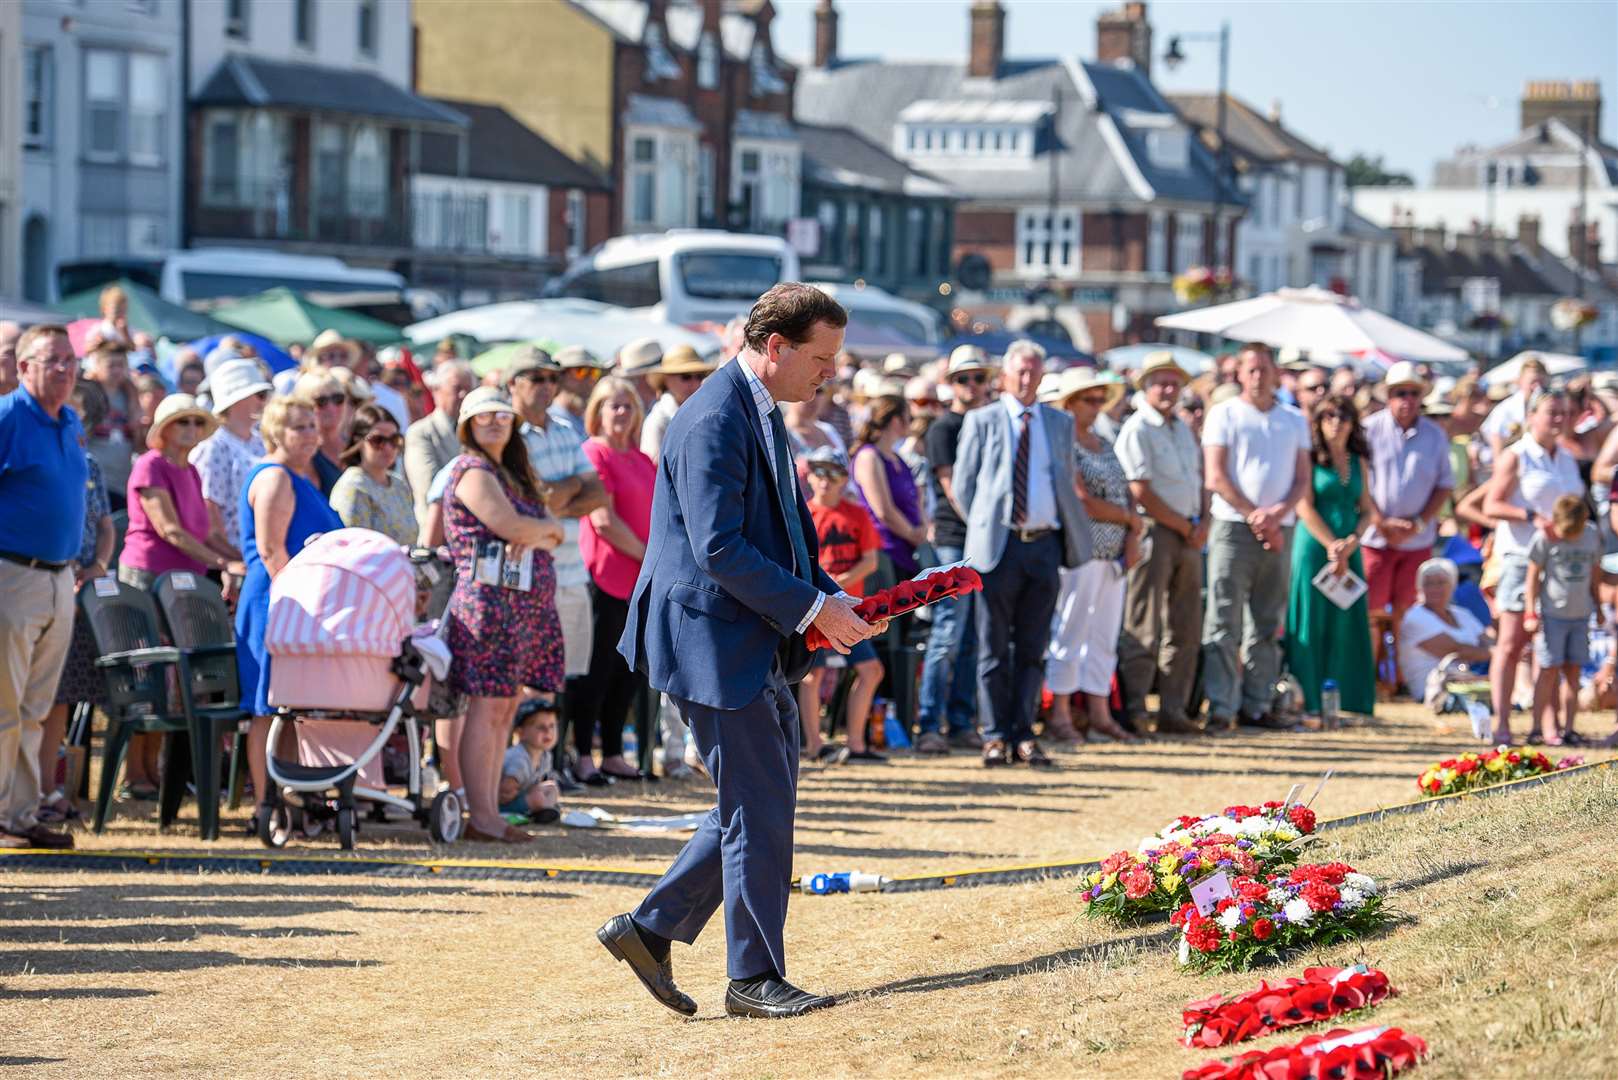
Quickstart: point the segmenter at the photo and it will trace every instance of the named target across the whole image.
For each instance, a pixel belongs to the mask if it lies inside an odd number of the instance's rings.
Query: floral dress
[[[1076,440],[1074,445],[1076,466],[1082,483],[1091,496],[1126,509],[1132,505],[1127,479],[1110,440],[1096,433],[1100,450],[1092,451]],[[1093,558],[1105,560],[1117,559],[1121,554],[1128,529],[1119,524],[1091,519]]]
[[[563,641],[555,601],[555,573],[549,552],[534,551],[532,589],[525,591],[477,583],[473,577],[478,548],[499,538],[462,503],[454,492],[461,477],[474,468],[496,472],[482,457],[463,453],[452,464],[442,508],[446,538],[457,567],[456,587],[449,606],[449,644],[453,660],[448,684],[456,692],[478,697],[513,697],[521,685],[555,693],[563,686]],[[537,517],[544,516],[539,504],[523,497],[496,473],[506,497],[520,514]]]
[[[104,678],[94,664],[98,655],[89,626],[79,607],[75,603],[73,633],[54,703],[71,705],[84,701],[100,706],[106,704],[107,699]],[[100,467],[95,458],[87,455],[88,477],[86,488],[86,511],[80,550],[75,561],[79,567],[89,566],[95,559],[100,521],[110,513],[109,497]]]

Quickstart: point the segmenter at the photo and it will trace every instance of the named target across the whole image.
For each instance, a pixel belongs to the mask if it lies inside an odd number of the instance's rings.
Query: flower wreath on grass
[[[1183,815],[1157,835],[1142,840],[1137,851],[1116,851],[1085,879],[1079,893],[1088,915],[1126,923],[1175,910],[1190,899],[1190,882],[1219,870],[1250,877],[1293,864],[1299,857],[1302,839],[1315,831],[1315,815],[1308,807],[1272,801],[1259,806],[1232,806],[1215,815]]]
[[[1425,1041],[1400,1029],[1371,1027],[1351,1031],[1340,1029],[1309,1036],[1294,1045],[1279,1046],[1266,1051],[1251,1050],[1227,1062],[1216,1060],[1183,1072],[1181,1080],[1379,1080],[1411,1067],[1428,1055]]]
[[[1186,1046],[1212,1048],[1263,1036],[1284,1028],[1329,1019],[1346,1012],[1372,1006],[1395,994],[1384,972],[1359,965],[1349,968],[1315,967],[1305,969],[1302,979],[1292,977],[1275,987],[1261,981],[1258,988],[1229,998],[1217,994],[1205,999],[1188,1003],[1183,1010]]]
[[[1180,928],[1179,961],[1197,971],[1217,970],[1240,971],[1264,961],[1276,961],[1293,949],[1309,946],[1328,946],[1359,937],[1389,921],[1377,882],[1343,863],[1301,865],[1286,873],[1272,873],[1261,879],[1240,876],[1230,883],[1233,895],[1219,899],[1212,914],[1204,916],[1189,902],[1172,914],[1171,924]]]
[[[1542,752],[1516,750],[1504,744],[1480,754],[1469,752],[1438,762],[1422,773],[1417,782],[1422,794],[1429,798],[1475,790],[1492,785],[1550,773],[1583,764],[1583,758],[1575,756],[1565,757],[1555,764]]]

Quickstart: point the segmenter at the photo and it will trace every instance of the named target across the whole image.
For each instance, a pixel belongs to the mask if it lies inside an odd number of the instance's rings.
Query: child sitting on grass
[[[820,447],[807,455],[808,481],[812,496],[808,504],[818,537],[820,565],[845,592],[862,598],[865,580],[877,567],[881,542],[870,514],[860,503],[844,498],[848,480],[847,460],[834,447]],[[846,718],[847,748],[822,746],[819,720],[822,677],[840,657],[830,648],[817,652],[799,690],[799,710],[806,737],[805,753],[816,759],[885,762],[886,756],[868,748],[865,735],[874,696],[885,671],[869,639],[861,641],[851,649],[845,661],[854,667],[855,681],[847,696]]]
[[[551,752],[558,742],[558,718],[554,699],[539,698],[533,700],[518,713],[516,731],[517,743],[505,752],[498,794],[499,809],[502,814],[524,815],[531,823],[543,825],[559,820],[559,787],[554,775]]]
[[[1534,645],[1539,674],[1535,688],[1535,704],[1544,743],[1552,747],[1579,740],[1574,728],[1582,668],[1589,660],[1589,620],[1597,604],[1602,544],[1598,531],[1587,527],[1588,509],[1580,497],[1565,494],[1553,506],[1550,535],[1537,532],[1529,545],[1523,630],[1535,634]],[[1557,695],[1560,699],[1561,725],[1557,723]]]

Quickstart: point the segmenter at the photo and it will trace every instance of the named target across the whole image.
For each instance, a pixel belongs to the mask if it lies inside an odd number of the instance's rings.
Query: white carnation
[[[1365,894],[1358,889],[1345,885],[1339,892],[1341,901],[1345,908],[1351,910],[1361,907],[1365,902]]]
[[[1377,895],[1379,889],[1374,879],[1367,875],[1356,872],[1350,872],[1345,875],[1345,885],[1353,888],[1367,896]]]
[[[1219,914],[1216,920],[1220,926],[1227,930],[1233,930],[1240,924],[1241,916],[1239,907],[1233,906]]]
[[[1315,914],[1304,899],[1300,898],[1293,898],[1286,903],[1282,910],[1289,923],[1297,925],[1306,925]]]

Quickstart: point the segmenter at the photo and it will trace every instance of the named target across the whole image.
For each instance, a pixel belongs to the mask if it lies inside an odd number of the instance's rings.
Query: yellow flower
[[[1508,763],[1504,757],[1497,757],[1486,763],[1485,767],[1490,771],[1498,773],[1504,771]]]
[[[1117,879],[1116,871],[1108,874],[1102,879],[1101,884],[1104,891],[1112,889],[1116,883]]]
[[[1183,880],[1179,875],[1170,873],[1160,877],[1158,884],[1163,891],[1171,895],[1178,891],[1182,884]]]
[[[1157,862],[1157,867],[1160,874],[1166,875],[1171,874],[1177,869],[1178,861],[1176,857],[1172,855],[1167,855],[1160,858]]]

